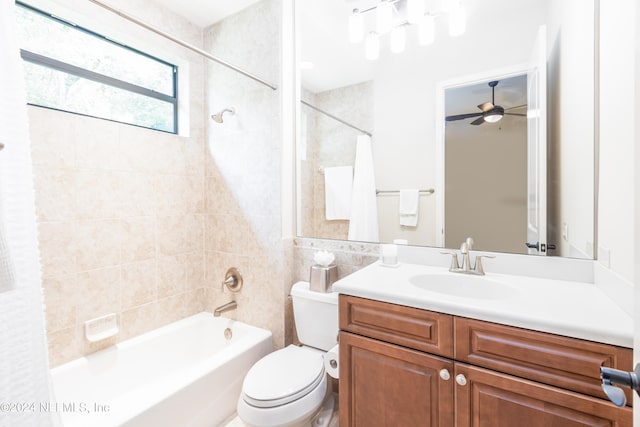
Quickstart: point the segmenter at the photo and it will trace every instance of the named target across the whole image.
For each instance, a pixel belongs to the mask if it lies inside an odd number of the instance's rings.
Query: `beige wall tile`
[[[120,221],[115,220],[79,221],[75,224],[74,231],[74,246],[76,247],[77,267],[80,271],[119,265],[121,258],[122,232]]]
[[[121,306],[123,310],[148,303],[156,300],[158,296],[156,268],[156,259],[144,261],[123,265],[122,268],[121,296]]]
[[[41,265],[44,277],[69,275],[77,272],[77,253],[76,249],[77,245],[75,229],[75,222],[65,221],[63,222],[42,222],[38,224]]]
[[[121,262],[124,263],[152,259],[156,257],[156,231],[155,216],[147,217],[128,218],[121,221],[122,230],[121,243]]]
[[[120,293],[121,291],[121,266],[112,267],[88,271],[78,274],[78,300],[77,305],[78,321],[81,325],[86,321],[112,313],[117,313],[121,311]]]
[[[76,209],[75,205],[76,175],[73,169],[62,169],[36,166],[33,168],[34,180],[36,213],[38,221],[68,221],[74,219]]]
[[[120,339],[125,340],[139,335],[152,330],[156,328],[158,324],[157,317],[157,302],[156,301],[126,310],[124,310],[121,315],[121,320],[122,328],[120,332]]]

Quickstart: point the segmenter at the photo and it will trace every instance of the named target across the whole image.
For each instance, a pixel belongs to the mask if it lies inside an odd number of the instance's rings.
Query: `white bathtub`
[[[256,361],[273,350],[271,332],[242,323],[203,312],[126,341],[112,347],[51,369],[55,399],[50,410],[60,414],[64,427],[111,427],[115,426],[138,427],[215,427],[234,414],[244,375]],[[225,328],[231,328],[233,336],[229,341],[224,338]]]

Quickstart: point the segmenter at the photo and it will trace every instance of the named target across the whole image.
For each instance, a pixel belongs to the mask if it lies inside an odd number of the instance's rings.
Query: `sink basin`
[[[478,299],[499,299],[508,298],[515,295],[517,292],[514,288],[504,283],[500,282],[481,276],[477,276],[455,273],[447,274],[426,274],[416,275],[409,278],[409,282],[414,286],[424,290],[458,297]]]

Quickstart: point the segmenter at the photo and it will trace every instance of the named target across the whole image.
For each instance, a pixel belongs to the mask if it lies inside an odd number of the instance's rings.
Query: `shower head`
[[[232,107],[228,108],[226,108],[216,114],[213,114],[211,117],[215,122],[219,123],[223,123],[223,116],[225,112],[229,112],[232,115],[236,114],[235,113],[235,109]]]

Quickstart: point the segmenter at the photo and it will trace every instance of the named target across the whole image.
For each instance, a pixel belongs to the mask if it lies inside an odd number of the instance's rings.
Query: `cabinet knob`
[[[455,378],[457,384],[461,386],[465,386],[467,384],[467,380],[465,376],[462,374],[458,374]]]
[[[446,369],[442,369],[441,371],[440,369],[439,375],[442,380],[448,381],[450,378],[450,374],[448,370]]]

